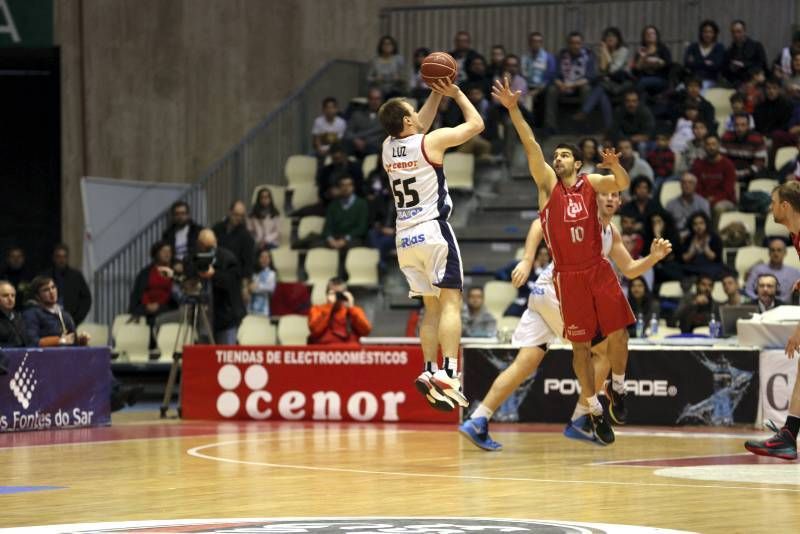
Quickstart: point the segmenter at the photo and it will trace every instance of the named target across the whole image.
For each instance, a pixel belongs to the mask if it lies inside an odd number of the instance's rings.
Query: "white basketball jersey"
[[[389,184],[394,197],[397,214],[396,228],[398,232],[428,221],[435,220],[447,221],[452,210],[452,204],[442,167],[431,163],[428,159],[423,146],[424,134],[417,134],[402,138],[387,137],[383,144],[382,161],[389,177]]]

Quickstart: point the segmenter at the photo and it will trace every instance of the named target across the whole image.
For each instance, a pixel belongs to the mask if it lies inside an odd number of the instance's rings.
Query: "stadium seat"
[[[792,246],[787,247],[787,253],[784,260],[784,264],[794,268],[800,270],[800,258]]]
[[[378,273],[378,264],[380,260],[380,253],[375,249],[364,247],[354,247],[348,251],[345,263],[345,269],[348,275],[347,283],[351,286],[374,287],[378,286],[379,282]]]
[[[759,178],[753,180],[749,183],[747,191],[750,192],[758,191],[765,192],[771,194],[773,189],[780,183],[776,180],[765,178]]]
[[[257,196],[260,189],[265,187],[269,189],[272,195],[273,203],[283,215],[286,210],[286,195],[287,187],[285,186],[270,184],[262,184],[255,187],[253,190],[251,198],[251,206],[255,204],[257,200]]]
[[[112,340],[116,338],[118,333],[120,329],[124,324],[128,324],[132,319],[132,315],[126,313],[124,314],[120,314],[115,317],[112,324],[111,330]],[[139,317],[133,322],[137,324],[141,324],[145,322],[145,317]]]
[[[671,200],[680,196],[681,194],[681,186],[680,181],[674,180],[663,182],[659,197],[659,201],[662,207],[666,207],[667,203]]]
[[[89,322],[84,322],[76,328],[77,332],[85,332],[90,336],[90,340],[87,346],[94,347],[104,347],[109,346],[109,329],[107,325]]]
[[[732,222],[741,222],[750,236],[754,238],[756,231],[756,217],[754,213],[749,213],[734,211],[722,213],[718,222],[718,231],[721,231]]]
[[[772,217],[771,213],[768,213],[765,220],[764,235],[766,237],[780,237],[789,238],[790,234],[788,229],[784,226],[775,222],[773,217]],[[797,255],[790,251],[787,257],[790,255]]]
[[[684,296],[684,292],[679,281],[668,281],[661,284],[659,291],[659,298],[676,299],[680,299]]]
[[[498,332],[505,330],[511,333],[515,330],[520,320],[520,317],[512,316],[503,316],[498,319],[497,324],[497,328]]]
[[[252,346],[257,345],[276,345],[276,339],[275,330],[268,317],[256,315],[248,315],[242,320],[237,333],[237,339],[240,345]]]
[[[114,338],[114,352],[118,353],[121,361],[138,362],[145,362],[149,361],[150,328],[147,324],[141,323],[126,323],[120,326]]]
[[[300,219],[298,230],[298,239],[301,240],[306,239],[310,234],[315,233],[321,235],[323,231],[326,218],[318,216],[307,216]]]
[[[769,260],[769,255],[767,247],[745,246],[746,247],[741,247],[737,250],[734,265],[735,270],[739,273],[740,281],[743,281],[746,277],[749,270],[755,265],[759,263],[767,263]]]
[[[299,279],[298,271],[299,265],[299,253],[287,247],[279,247],[271,251],[273,267],[277,273],[279,282],[297,282]]]
[[[174,322],[161,324],[156,337],[156,341],[159,352],[159,358],[164,359],[172,359],[176,341],[179,331],[180,323]],[[189,344],[193,344],[195,340],[193,333],[188,335]],[[178,348],[182,351],[182,346]],[[182,337],[185,334],[181,333]]]
[[[316,204],[319,202],[318,191],[316,185],[312,184],[299,184],[291,187],[292,192],[291,203],[292,210],[296,210],[308,206]]]
[[[712,294],[712,299],[718,303],[722,303],[726,302],[728,298],[724,291],[723,287],[721,282],[718,281],[714,283]]]
[[[293,188],[299,185],[314,185],[317,169],[317,158],[310,156],[297,154],[288,157],[286,162],[284,170],[288,187]]]
[[[444,158],[443,164],[445,176],[447,177],[447,183],[449,190],[459,189],[472,192],[474,185],[474,155],[470,154],[456,153],[447,153]]]
[[[327,280],[325,281],[320,281],[314,284],[311,291],[311,298],[310,296],[311,305],[319,305],[327,303]]]
[[[612,216],[611,222],[614,226],[616,228],[619,230],[621,227],[621,216],[617,214]]]
[[[793,159],[798,156],[798,148],[791,146],[786,146],[778,149],[775,156],[775,169],[779,170],[787,163]]]
[[[517,289],[509,282],[493,280],[486,283],[484,287],[485,303],[486,308],[493,316],[499,320],[503,315],[506,309],[514,300],[517,296]]]
[[[704,95],[705,99],[713,106],[717,120],[722,123],[733,112],[730,104],[730,96],[736,91],[733,89],[716,87],[706,90]]]
[[[362,173],[365,181],[369,174],[369,173],[376,169],[378,161],[378,154],[370,154],[365,156],[362,165]]]
[[[305,345],[309,334],[308,317],[301,315],[284,315],[279,319],[277,332],[279,344],[284,345]]]
[[[338,251],[320,247],[311,249],[307,252],[305,263],[305,269],[308,276],[308,284],[326,284],[330,278],[337,277],[338,271],[339,253]]]

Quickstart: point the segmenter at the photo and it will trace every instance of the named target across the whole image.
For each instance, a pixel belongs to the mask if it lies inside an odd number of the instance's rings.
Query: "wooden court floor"
[[[758,458],[743,452],[742,441],[755,433],[746,427],[726,430],[620,428],[616,444],[604,448],[565,439],[556,425],[497,425],[492,436],[506,446],[504,451],[490,454],[476,449],[450,427],[423,425],[381,425],[159,421],[155,412],[120,413],[110,428],[0,435],[0,528],[86,522],[197,518],[399,516],[490,517],[592,522],[656,527],[698,532],[800,532],[800,463]]]

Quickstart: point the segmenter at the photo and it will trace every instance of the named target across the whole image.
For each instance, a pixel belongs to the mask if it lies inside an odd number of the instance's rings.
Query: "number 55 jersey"
[[[425,295],[438,296],[440,288],[463,289],[463,271],[460,253],[452,228],[447,221],[452,210],[452,204],[442,166],[430,161],[425,152],[423,133],[401,138],[389,137],[383,143],[382,162],[389,178],[389,185],[393,195],[397,214],[396,246],[399,264],[410,286],[409,297]]]

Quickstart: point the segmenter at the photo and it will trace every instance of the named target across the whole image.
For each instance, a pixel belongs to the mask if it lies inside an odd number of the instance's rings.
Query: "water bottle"
[[[709,328],[709,334],[711,338],[719,338],[721,329],[720,324],[716,319],[713,312],[710,317]]]
[[[639,313],[637,318],[636,327],[636,338],[645,338],[645,323],[643,313]]]
[[[656,335],[658,333],[659,323],[659,319],[657,313],[653,313],[650,320],[650,330],[649,334],[651,337]]]

